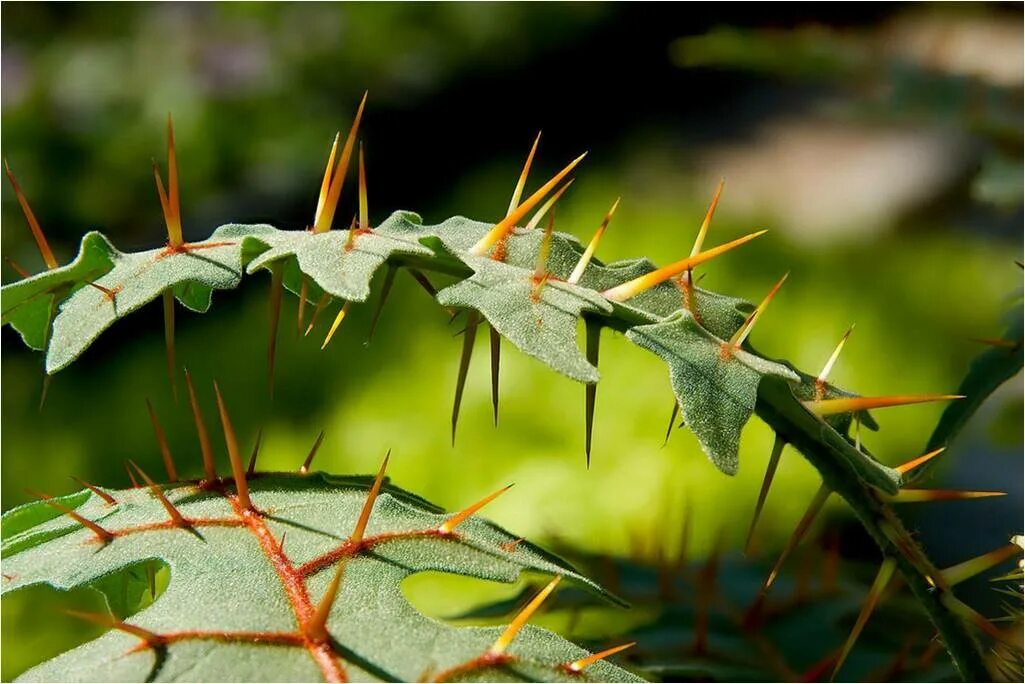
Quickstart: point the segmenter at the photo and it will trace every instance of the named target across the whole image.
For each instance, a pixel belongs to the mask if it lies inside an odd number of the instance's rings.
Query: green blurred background
[[[712,245],[764,226],[771,234],[707,268],[704,286],[757,301],[785,270],[792,275],[752,336],[759,349],[815,372],[849,324],[858,324],[832,378],[863,394],[952,391],[981,345],[972,338],[998,338],[1021,281],[1022,225],[1022,18],[1020,5],[917,5],[345,4],[5,4],[2,8],[2,147],[61,261],[70,260],[84,231],[99,228],[124,250],[161,244],[163,229],[149,162],[165,159],[165,116],[175,115],[186,238],[198,239],[227,222],[267,222],[298,229],[311,223],[323,163],[334,132],[348,127],[361,93],[371,92],[364,127],[372,220],[409,208],[433,223],[455,214],[493,221],[503,214],[522,161],[537,130],[544,130],[533,185],[584,149],[592,151],[559,210],[559,228],[588,238],[615,197],[624,199],[598,254],[605,260],[645,255],[661,263],[687,253],[719,177],[728,181],[709,239]],[[265,385],[267,278],[258,274],[236,292],[217,294],[210,315],[178,314],[179,358],[200,382],[202,400],[212,419],[211,379],[218,378],[246,445],[264,428],[263,467],[297,468],[321,428],[327,435],[315,466],[335,472],[373,472],[389,448],[393,481],[447,507],[458,508],[511,481],[518,486],[489,507],[487,515],[521,535],[619,554],[639,535],[648,548],[676,548],[681,510],[693,512],[698,554],[721,533],[733,548],[742,541],[772,439],[755,421],[745,431],[740,472],[734,479],[715,471],[686,430],[661,443],[672,400],[665,369],[658,359],[609,334],[603,346],[593,464],[583,467],[583,389],[505,345],[500,424],[492,427],[485,336],[479,338],[455,446],[449,441],[449,415],[461,341],[441,310],[404,274],[398,280],[372,345],[364,345],[372,306],[356,307],[329,349],[294,335],[295,298],[285,299],[274,400]],[[160,307],[156,304],[115,325],[78,362],[55,377],[44,410],[38,411],[42,361],[5,328],[2,334],[2,506],[5,511],[29,499],[26,488],[58,494],[75,489],[69,475],[112,486],[126,485],[126,457],[155,474],[162,470],[143,400],[152,399],[182,469],[198,475],[201,466],[186,403],[174,403],[166,381]],[[999,391],[944,460],[928,485],[1004,489],[1006,499],[906,509],[912,523],[940,565],[995,547],[1022,527],[1022,384],[1020,376]],[[3,600],[4,680],[89,632],[56,613],[52,592]],[[817,486],[816,475],[798,456],[784,458],[761,528],[760,555],[777,552]],[[943,406],[926,405],[879,414],[882,430],[865,441],[888,464],[919,454]],[[2,253],[33,271],[43,268],[10,188],[4,185]],[[426,590],[440,614],[474,593],[459,583]],[[830,522],[851,534],[850,555],[870,554],[835,501]],[[351,183],[338,216],[347,217],[356,203]]]

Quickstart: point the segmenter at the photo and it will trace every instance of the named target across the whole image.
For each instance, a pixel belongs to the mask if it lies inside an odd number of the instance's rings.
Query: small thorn
[[[9,257],[4,256],[4,262],[22,278],[26,278],[30,277],[30,273],[15,261]]]
[[[297,323],[296,336],[300,338],[303,334],[303,330],[305,322],[305,310],[307,302],[309,289],[309,283],[305,274],[301,274],[301,283],[298,307],[297,312]]]
[[[177,389],[175,373],[176,365],[175,330],[174,304],[175,296],[172,287],[164,290],[162,295],[166,354],[167,372],[173,395],[177,401]]]
[[[330,230],[341,193],[356,137],[363,113],[368,93],[365,93],[358,108],[355,118],[346,138],[339,161],[334,170],[329,188],[328,193],[315,218],[313,232],[320,233]],[[334,146],[329,162],[334,161]]]
[[[315,306],[313,315],[303,335],[308,336],[313,329],[320,315],[330,301],[331,297],[327,292],[324,292],[318,300]]]
[[[110,494],[87,482],[86,481],[74,476],[70,476],[74,481],[85,487],[101,498],[109,505],[117,505],[117,500]]]
[[[366,176],[365,168],[363,144],[361,140],[359,144],[358,161],[358,178],[359,190],[358,194],[359,214],[359,230],[369,230],[371,227],[369,219]]]
[[[249,494],[245,471],[243,469],[238,447],[237,438],[220,391],[218,384],[214,380],[214,388],[227,449],[235,482],[239,504],[244,509],[254,509]]]
[[[52,383],[53,376],[44,374],[40,394],[40,398],[38,406],[38,411],[42,413],[50,387]]]
[[[262,439],[262,426],[258,431],[254,446],[250,457],[247,469],[247,477],[251,477],[255,472],[257,460],[260,450]]]
[[[597,383],[586,383],[585,388],[585,447],[586,465],[589,469],[591,456],[594,416],[595,412]],[[587,318],[585,322],[586,337],[585,350],[587,360],[592,366],[597,367],[599,360],[599,353],[601,326],[597,321]]]
[[[179,478],[176,469],[172,455],[163,429],[148,398],[146,398],[146,404],[150,419],[161,453],[164,464],[168,477],[171,482],[177,482]]]
[[[600,241],[607,229],[609,224],[613,217],[621,199],[617,197],[616,200],[608,211],[599,227],[586,248],[568,279],[567,282],[571,284],[576,284],[581,279],[597,248]]]
[[[29,494],[39,499],[46,504],[66,515],[85,527],[94,533],[101,543],[106,544],[113,540],[113,534],[98,524],[86,518],[70,508],[54,500],[52,496],[39,492],[27,490]]]
[[[673,406],[663,442],[663,447],[667,445],[676,421],[680,407],[676,398],[674,395]]]
[[[820,417],[844,413],[851,413],[874,409],[939,401],[963,399],[964,395],[896,395],[892,396],[868,397],[854,397],[806,401],[802,402],[806,408],[814,414]]]
[[[113,289],[107,288],[96,283],[90,281],[85,284],[89,286],[102,293],[110,302],[115,302],[117,293],[117,291]]]
[[[904,474],[914,469],[942,453],[947,447],[941,447],[930,452],[895,467],[894,469],[899,473]]]
[[[785,561],[802,540],[813,522],[823,507],[832,491],[823,484],[817,491],[810,504],[785,546],[779,558],[763,585],[761,593],[765,594],[774,582]]]
[[[492,493],[475,503],[467,507],[449,518],[438,527],[439,532],[443,534],[449,534],[453,532],[455,528],[496,498],[510,489],[514,485],[510,484]]]
[[[504,542],[499,545],[502,550],[510,553],[515,551],[515,550],[524,540],[524,538],[518,538],[507,542]]]
[[[375,333],[378,322],[393,285],[398,268],[390,263],[386,272],[380,296],[371,321],[366,344],[369,345]]]
[[[168,137],[168,166],[167,229],[170,244],[174,247],[179,247],[184,244],[180,207],[178,175],[176,157],[173,121],[169,112],[167,125]]]
[[[755,309],[748,317],[742,326],[732,337],[729,343],[731,350],[739,349],[750,333],[756,323],[778,291],[789,276],[789,272],[784,274]]]
[[[160,644],[162,639],[159,635],[155,633],[138,626],[127,623],[105,614],[80,611],[67,608],[64,612],[69,615],[85,621],[91,622],[105,628],[116,629],[130,634],[139,638],[149,645]]]
[[[185,368],[185,378],[198,438],[200,446],[206,480],[212,482],[218,479],[213,458],[213,452],[208,433],[196,395],[189,371]]]
[[[350,538],[351,545],[357,546],[362,542],[367,525],[375,502],[383,483],[391,452],[390,448],[384,458],[374,482],[367,496],[353,532]]]
[[[271,279],[269,306],[269,330],[267,356],[267,377],[269,394],[273,397],[274,383],[274,372],[277,340],[281,307],[283,290],[283,263],[279,261],[274,261],[271,267]]]
[[[310,466],[322,443],[325,435],[325,431],[321,430],[312,447],[309,453],[299,469],[299,473],[304,474],[308,474]]]
[[[533,275],[533,279],[536,284],[545,279],[548,274],[547,267],[548,259],[550,254],[552,237],[554,231],[555,215],[554,210],[549,217],[535,261],[535,267]]]
[[[342,559],[316,610],[313,616],[307,624],[305,630],[307,637],[316,642],[325,642],[329,640],[330,636],[327,630],[328,619],[339,590],[346,566],[346,559]]]
[[[58,263],[50,247],[38,221],[35,216],[26,197],[22,191],[5,158],[4,163],[7,176],[13,188],[27,222],[35,240],[40,253],[47,268],[51,270],[58,267]],[[8,261],[20,272],[24,273],[23,269],[17,266],[12,260]]]
[[[603,292],[607,299],[620,302],[625,301],[654,287],[678,275],[765,234],[768,230],[761,230],[668,265]]]
[[[744,549],[745,555],[751,555],[753,548],[754,534],[769,491],[777,469],[781,455],[786,445],[786,441],[780,434],[776,433],[773,445],[749,529]]]
[[[891,558],[885,558],[871,587],[865,602],[849,635],[833,670],[831,681],[835,679],[870,616],[873,612],[881,596],[888,586],[896,568],[896,561]]]
[[[851,325],[844,334],[839,342],[836,346],[825,364],[819,374],[816,381],[818,385],[824,385],[843,348],[852,332],[855,325]]]
[[[314,218],[314,226],[318,225],[329,193],[340,135],[338,131],[335,136],[331,147],[327,164],[323,176]]]
[[[551,196],[535,213],[525,226],[525,230],[533,230],[539,225],[541,221],[549,212],[573,183],[575,179],[570,179]]]
[[[462,349],[461,353],[451,420],[451,432],[452,444],[454,445],[460,407],[470,362],[472,355],[474,342],[481,314],[472,309],[468,314]]]
[[[498,426],[499,400],[499,378],[501,351],[501,334],[493,327],[489,327],[490,353],[491,385],[491,393],[493,409],[493,417],[494,425]]]
[[[1016,544],[1012,543],[975,557],[944,569],[939,573],[947,586],[954,586],[991,569],[1006,560],[1022,553],[1022,548]]]
[[[176,507],[167,497],[161,488],[133,461],[129,460],[129,464],[133,467],[146,483],[150,490],[153,496],[157,498],[168,514],[173,524],[178,527],[191,527],[189,523],[181,514]]]
[[[992,491],[974,491],[931,489],[919,489],[907,488],[888,498],[894,503],[915,503],[941,501],[965,500],[994,497],[1006,496],[1006,492]]]
[[[556,576],[518,613],[502,634],[492,645],[488,650],[489,655],[498,655],[504,653],[511,644],[519,632],[531,617],[552,592],[561,580],[563,576]]]
[[[497,224],[479,241],[471,248],[470,252],[479,256],[483,255],[511,231],[522,218],[573,170],[579,162],[583,160],[587,153],[584,153],[569,164]]]
[[[321,346],[321,350],[324,350],[331,340],[349,311],[352,304],[352,300],[347,300],[343,305],[336,316]]]
[[[631,642],[624,644],[609,648],[572,662],[565,665],[565,669],[575,674],[580,673],[583,669],[592,664],[635,646],[637,642]]]
[[[725,178],[721,179],[712,199],[694,242],[690,256],[695,256],[700,253],[709,228],[721,196],[725,183]]]
[[[528,155],[514,190],[507,213],[507,217],[518,207],[529,173],[541,136],[541,132],[539,131]]]
[[[139,486],[138,482],[136,479],[129,466],[128,461],[124,461],[123,465],[125,470],[128,475],[132,488],[138,488]]]

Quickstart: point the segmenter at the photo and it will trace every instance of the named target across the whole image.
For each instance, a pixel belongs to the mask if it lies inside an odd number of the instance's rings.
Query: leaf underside
[[[356,681],[414,681],[441,676],[452,681],[638,681],[634,676],[604,660],[572,676],[559,667],[589,654],[550,631],[528,625],[513,639],[507,664],[458,668],[479,658],[504,630],[500,627],[458,627],[421,615],[403,596],[400,584],[416,572],[437,571],[512,583],[525,571],[560,576],[605,598],[611,597],[560,559],[526,542],[511,544],[517,538],[482,518],[469,518],[449,534],[439,534],[438,527],[447,517],[440,509],[396,487],[386,485],[374,505],[361,546],[346,546],[367,497],[371,479],[313,474],[259,474],[251,480],[250,494],[258,513],[242,510],[229,480],[206,488],[191,484],[165,485],[164,491],[191,526],[174,527],[160,502],[146,488],[109,492],[118,502],[114,506],[85,491],[63,501],[114,535],[106,545],[81,525],[39,501],[4,514],[4,594],[41,582],[65,590],[89,585],[114,595],[125,592],[126,572],[145,560],[165,563],[171,576],[165,592],[126,622],[159,636],[155,643],[117,629],[24,673],[23,681],[313,681],[344,678]],[[328,641],[311,641],[302,634],[342,559],[346,563],[340,589],[327,620]],[[125,607],[108,600],[116,614]]]

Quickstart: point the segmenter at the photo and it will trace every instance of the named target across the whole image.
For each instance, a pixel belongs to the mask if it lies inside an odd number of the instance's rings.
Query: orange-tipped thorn
[[[308,474],[310,466],[318,451],[323,441],[325,435],[325,431],[321,430],[304,462],[302,464],[299,470],[300,474]]]
[[[576,179],[571,179],[562,186],[538,209],[525,226],[525,230],[533,230],[539,225],[541,220],[549,213],[565,192],[573,183]]]
[[[904,474],[914,469],[930,460],[945,451],[946,447],[941,447],[909,461],[899,465],[894,468],[899,474]]]
[[[352,306],[352,300],[347,300],[343,305],[336,316],[322,344],[321,349],[322,351],[328,345]]]
[[[586,152],[570,163],[497,224],[476,244],[469,250],[473,254],[481,256],[485,254],[514,228],[521,219],[535,206],[576,167],[579,162],[583,160],[587,153]]]
[[[244,509],[254,509],[249,495],[248,486],[239,451],[236,435],[218,385],[214,380],[214,388],[227,449],[235,482],[239,504]]]
[[[148,398],[145,400],[150,419],[161,453],[163,461],[169,480],[175,483],[179,479],[171,452],[163,429]]]
[[[363,113],[368,93],[365,93],[361,101],[343,147],[341,155],[337,165],[334,170],[325,196],[323,191],[324,187],[322,182],[321,200],[318,204],[318,210],[315,216],[313,232],[320,233],[330,230],[341,193],[356,137]],[[332,149],[328,167],[334,160],[336,144]]]
[[[109,301],[113,302],[115,301],[118,290],[104,287],[94,282],[88,282],[85,284],[102,293]]]
[[[86,481],[74,476],[70,476],[74,481],[85,487],[101,498],[110,506],[117,505],[117,500],[110,494],[87,482]]]
[[[802,402],[807,409],[817,416],[826,416],[844,413],[850,413],[874,409],[940,401],[963,399],[964,395],[895,395],[891,396],[869,397],[854,397],[806,401]]]
[[[699,230],[694,242],[690,256],[695,256],[701,252],[709,228],[721,196],[725,183],[724,177],[718,185]]]
[[[515,551],[515,549],[525,540],[522,538],[516,538],[518,539],[511,540],[507,542],[504,542],[499,545],[502,550],[510,553]]]
[[[4,262],[22,278],[26,278],[30,277],[30,273],[24,268],[14,260],[9,257],[4,256]]]
[[[44,262],[48,269],[58,268],[58,263],[34,214],[25,195],[22,191],[5,158],[4,162],[6,174],[13,188],[24,215],[32,233]],[[21,268],[16,266],[12,261],[8,261],[20,272],[25,272]]]
[[[69,609],[63,611],[69,615],[98,625],[102,627],[123,631],[139,638],[151,646],[159,643],[163,640],[158,634],[141,627],[124,622],[106,614],[80,611]]]
[[[29,494],[39,499],[56,510],[68,516],[94,533],[100,542],[104,544],[108,543],[113,540],[114,535],[98,524],[86,518],[70,508],[54,500],[52,496],[39,492],[27,490]]]
[[[889,584],[896,568],[896,560],[887,557],[882,563],[865,601],[848,638],[845,643],[832,673],[831,681],[835,679],[855,643],[885,590]]]
[[[678,275],[744,244],[768,232],[767,230],[761,230],[678,261],[605,291],[601,293],[609,300],[622,302],[640,294]]]
[[[327,624],[330,613],[337,597],[346,566],[346,560],[342,559],[339,563],[336,571],[312,617],[305,627],[306,636],[316,642],[325,642],[329,640],[330,636],[327,630]]]
[[[212,482],[217,479],[217,475],[213,457],[213,452],[208,433],[196,395],[189,371],[185,368],[185,378],[195,425],[200,446],[206,480]]]
[[[131,488],[138,488],[139,486],[138,482],[135,477],[130,468],[128,461],[124,461],[123,465],[131,483]]]
[[[915,503],[941,501],[966,500],[984,498],[1005,496],[1006,492],[992,491],[976,491],[929,489],[919,489],[908,488],[900,490],[896,495],[888,498],[895,503]]]
[[[755,309],[747,318],[741,328],[736,331],[730,340],[729,345],[732,350],[739,349],[753,329],[754,326],[776,294],[789,276],[789,272],[784,274]]]
[[[991,569],[1006,560],[1022,553],[1022,548],[1016,544],[1012,543],[949,567],[942,570],[941,575],[947,586],[954,586]]]
[[[449,518],[438,527],[438,531],[443,534],[449,534],[453,532],[455,528],[481,509],[514,485],[510,484],[485,497],[477,502],[467,507]]]
[[[305,330],[304,335],[308,336],[315,326],[320,315],[330,301],[331,297],[327,292],[324,292],[315,304],[314,311],[310,321]]]
[[[538,147],[541,135],[541,131],[539,131],[532,146],[524,165],[515,188],[508,208],[507,215],[512,213],[519,205],[520,201],[536,151]]]
[[[568,283],[575,284],[581,279],[612,219],[620,202],[621,198],[617,198],[605,216],[602,222],[584,251],[571,274],[567,280]]]
[[[848,328],[824,365],[817,378],[816,385],[823,386],[826,382],[827,378],[836,362],[840,354],[853,330],[853,325]]]
[[[133,461],[129,460],[130,465],[133,467],[148,486],[153,496],[157,498],[165,509],[174,525],[178,527],[190,527],[189,523],[181,514],[176,507],[168,498],[161,488]]]
[[[600,660],[604,659],[635,646],[637,642],[631,642],[624,644],[609,648],[564,665],[564,669],[574,674],[580,673],[582,670]]]
[[[782,452],[786,445],[786,441],[780,434],[776,433],[769,459],[750,525],[744,549],[745,554],[750,555],[753,547],[754,534],[769,491],[777,469]]]
[[[391,449],[386,454],[373,484],[369,491],[358,519],[356,525],[350,538],[350,542],[354,545],[359,545],[362,541],[374,504],[382,486],[390,457]]]
[[[556,576],[519,612],[496,641],[491,646],[488,650],[489,655],[500,655],[506,651],[525,624],[552,592],[561,580],[562,576]]]
[[[368,199],[363,145],[361,141],[359,145],[358,164],[358,178],[359,230],[363,231],[371,229],[368,210]]]
[[[258,431],[252,452],[251,453],[247,469],[247,477],[252,476],[255,472],[256,465],[262,442],[262,426]]]
[[[167,227],[170,244],[176,248],[184,244],[181,219],[178,177],[173,122],[170,112],[167,120],[168,138],[168,216]]]
[[[314,218],[314,226],[317,225],[324,208],[330,189],[336,155],[340,137],[340,132],[337,132],[335,136],[330,150],[329,157],[323,176]]]

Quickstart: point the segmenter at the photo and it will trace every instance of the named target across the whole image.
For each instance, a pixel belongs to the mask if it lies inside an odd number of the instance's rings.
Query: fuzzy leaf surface
[[[68,515],[48,518],[54,510],[40,501],[4,515],[5,593],[41,583],[64,589],[98,585],[106,591],[121,591],[119,573],[137,592],[139,562],[157,560],[167,565],[170,579],[164,594],[126,621],[159,636],[156,643],[114,629],[23,674],[23,681],[319,681],[332,676],[358,681],[415,681],[480,657],[503,631],[502,627],[457,627],[423,616],[402,596],[401,581],[415,572],[438,571],[512,583],[524,570],[559,576],[607,597],[603,591],[559,559],[526,542],[502,548],[517,537],[482,519],[471,517],[446,536],[437,529],[449,516],[438,508],[398,488],[386,485],[374,505],[362,546],[345,548],[367,496],[370,478],[316,475],[262,474],[250,480],[250,495],[259,513],[242,510],[230,484],[205,490],[191,484],[166,485],[163,489],[192,527],[172,527],[161,503],[145,488],[109,492],[119,502],[113,507],[94,495],[79,494],[77,512],[103,526],[115,537],[105,545]],[[635,677],[609,663],[596,663],[574,677],[557,667],[588,654],[550,631],[528,626],[512,641],[507,664],[472,668],[452,676],[456,681],[566,680],[637,681]],[[326,624],[329,640],[309,641],[304,632],[342,557],[346,560],[343,579]],[[10,527],[8,517],[23,522]]]
[[[772,376],[796,383],[799,377],[785,366],[739,350],[723,355],[724,342],[700,326],[689,312],[680,311],[662,322],[633,328],[626,333],[629,340],[663,358],[669,366],[670,378],[685,423],[694,432],[706,454],[721,471],[731,475],[737,472],[740,433],[754,411],[759,386],[764,376]]]

